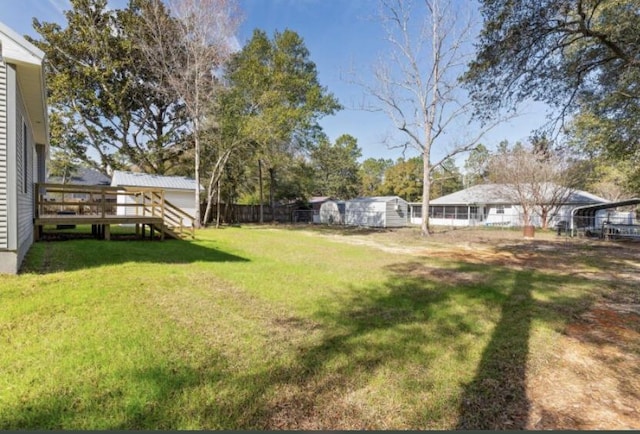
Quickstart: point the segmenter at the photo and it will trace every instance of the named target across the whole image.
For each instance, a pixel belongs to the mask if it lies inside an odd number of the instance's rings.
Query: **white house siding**
[[[511,205],[493,205],[486,205],[486,215],[485,224],[491,226],[491,225],[510,226],[520,226],[522,221],[521,214],[521,210],[519,206]]]
[[[8,146],[7,123],[7,80],[6,67],[4,62],[0,62],[0,250],[8,248],[8,193],[7,189],[8,183]]]
[[[16,142],[17,168],[16,172],[17,178],[17,209],[19,218],[17,224],[17,242],[18,264],[22,261],[33,241],[34,191],[35,147],[32,126],[24,105],[19,87],[17,91],[16,108],[16,117],[15,121],[16,129]],[[26,164],[23,163],[26,157]],[[26,149],[26,155],[23,154]]]

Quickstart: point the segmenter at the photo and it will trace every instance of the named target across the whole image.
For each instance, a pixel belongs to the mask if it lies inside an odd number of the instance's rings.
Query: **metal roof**
[[[630,199],[621,201],[605,203],[591,205],[579,207],[575,208],[571,213],[575,216],[594,216],[596,211],[604,209],[610,209],[624,206],[635,205],[640,204],[640,198],[634,198]]]
[[[149,187],[171,190],[188,190],[192,191],[196,189],[196,183],[194,179],[180,176],[171,176],[139,173],[119,171],[115,170],[112,175],[111,186]],[[204,188],[200,187],[201,191]]]
[[[407,202],[406,201],[398,196],[375,196],[371,197],[361,197],[353,199],[346,201],[347,202],[388,202],[396,200],[401,200],[399,201]]]
[[[431,200],[429,204],[436,205],[453,205],[488,204],[512,204],[513,200],[506,191],[510,187],[506,184],[479,184],[454,193]],[[607,200],[582,190],[574,190],[565,202],[567,204],[580,204],[603,203],[609,202]],[[554,187],[550,183],[548,187]]]
[[[315,197],[311,197],[308,202],[311,204],[318,203],[322,203],[327,201],[332,200],[332,198],[328,196],[319,196]]]

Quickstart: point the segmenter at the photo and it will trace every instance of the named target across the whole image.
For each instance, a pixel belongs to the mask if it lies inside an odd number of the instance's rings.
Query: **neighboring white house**
[[[349,200],[345,202],[344,223],[351,226],[382,227],[384,228],[391,227],[403,227],[408,225],[408,202],[397,196],[382,196],[380,197],[366,197]]]
[[[496,226],[523,226],[522,207],[505,194],[507,186],[495,184],[481,184],[430,201],[429,213],[431,225],[458,226],[473,226],[477,225]],[[550,227],[561,221],[569,221],[571,217],[571,212],[574,208],[586,205],[609,202],[607,200],[584,191],[574,190],[568,197],[566,201],[549,216],[548,226]],[[410,208],[410,223],[415,224],[422,224],[421,203],[411,203]],[[539,214],[535,212],[531,215],[531,224],[540,227],[542,222]]]
[[[113,171],[111,186],[116,187],[129,187],[133,189],[139,187],[160,189],[164,190],[164,196],[166,200],[192,217],[195,217],[195,212],[194,195],[196,187],[196,183],[194,179],[180,176],[169,176],[139,173],[119,171]],[[117,206],[117,215],[135,215],[137,207]],[[133,203],[134,199],[130,196],[118,195],[117,204]],[[185,220],[182,224],[189,225],[191,223]]]
[[[17,273],[24,258],[34,239],[34,198],[36,182],[45,182],[46,161],[48,157],[49,146],[45,80],[43,65],[44,53],[7,26],[0,22],[0,273]]]

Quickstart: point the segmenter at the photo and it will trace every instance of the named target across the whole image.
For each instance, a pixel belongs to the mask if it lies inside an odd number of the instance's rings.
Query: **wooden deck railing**
[[[153,215],[161,216],[166,226],[170,229],[175,231],[179,234],[183,234],[186,230],[190,230],[190,235],[193,239],[195,236],[195,219],[191,216],[165,198],[164,195],[157,192],[150,192],[148,193],[143,193],[143,203],[150,204],[157,204],[159,201],[162,205],[160,208],[161,214],[157,214],[157,206],[143,207],[143,211],[151,213]]]
[[[133,216],[138,217],[152,217],[161,218],[166,228],[181,234],[188,230],[193,239],[195,224],[194,218],[165,199],[164,190],[155,188],[133,187],[87,186],[60,184],[38,183],[36,187],[37,194],[35,206],[36,218],[43,218],[61,215],[93,216],[97,218],[107,218]]]

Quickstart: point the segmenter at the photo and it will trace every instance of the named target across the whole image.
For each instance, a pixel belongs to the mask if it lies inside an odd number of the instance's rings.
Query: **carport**
[[[614,211],[618,208],[640,204],[640,197],[621,201],[597,204],[579,207],[572,210],[572,215],[570,223],[570,232],[572,236],[579,234],[590,236],[625,238],[640,239],[640,225],[638,221],[638,215],[634,216],[632,211],[626,216],[611,216],[610,211]],[[606,214],[598,212],[608,210]]]

